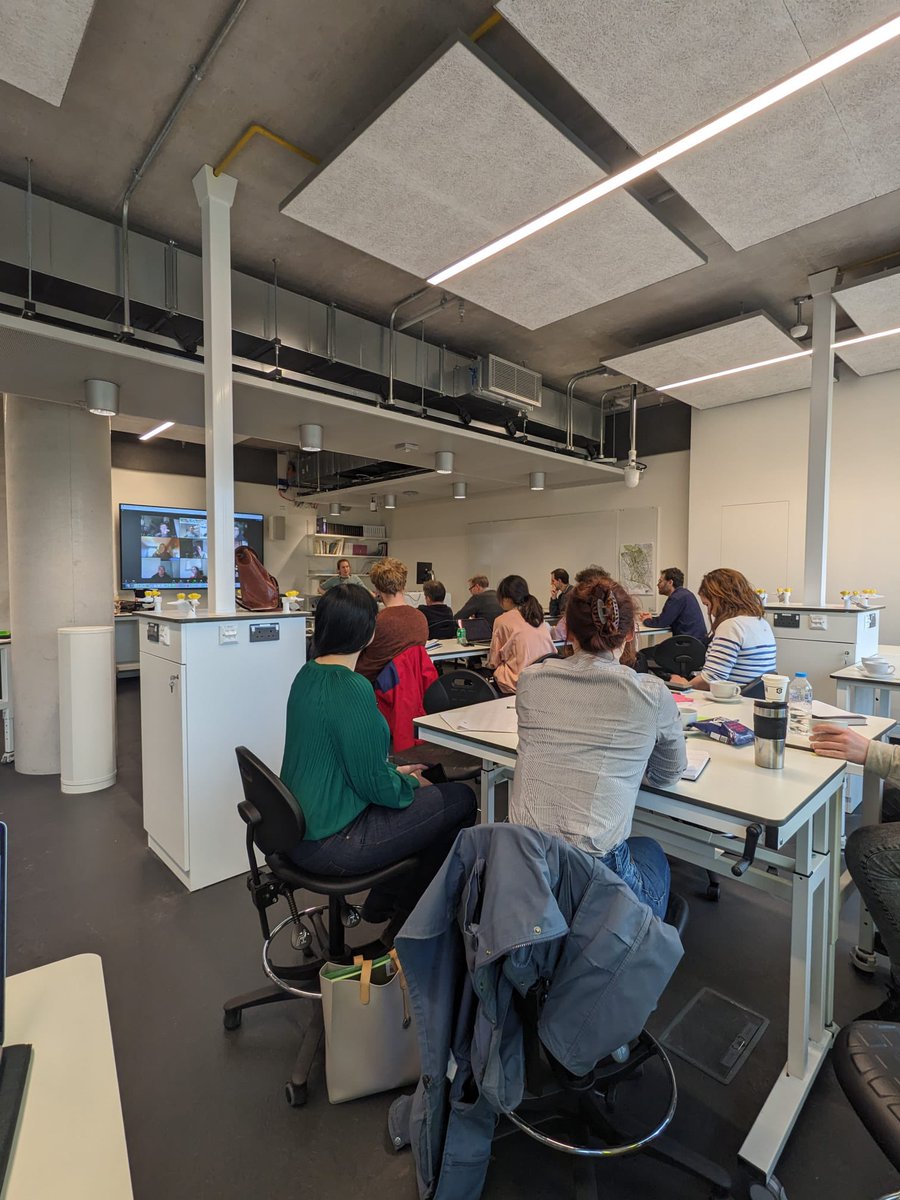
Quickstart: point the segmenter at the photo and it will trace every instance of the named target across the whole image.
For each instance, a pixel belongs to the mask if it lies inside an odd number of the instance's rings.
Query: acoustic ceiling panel
[[[896,13],[896,0],[857,0],[847,3],[812,0],[721,0],[712,9],[706,0],[654,0],[637,6],[626,0],[499,0],[498,9],[642,156],[805,66],[811,60]],[[891,44],[671,163],[660,172],[736,250],[837,212],[900,186],[900,137],[892,106],[883,102],[900,85],[900,49]]]
[[[469,42],[456,41],[422,69],[348,144],[308,177],[281,207],[287,215],[423,278],[604,177],[601,166],[505,77]],[[452,291],[533,329],[699,265],[706,259],[632,197],[620,192],[596,211],[574,217],[453,280]]]
[[[58,107],[61,103],[94,4],[94,0],[40,0],[39,5],[32,0],[0,0],[0,79]]]
[[[900,335],[850,346],[836,351],[837,355],[857,374],[862,376],[891,371],[900,370]]]
[[[650,386],[664,389],[666,393],[696,408],[710,408],[805,388],[810,385],[810,358],[806,357],[679,388],[671,388],[668,384],[794,353],[798,350],[797,344],[765,313],[759,312],[678,336],[605,361],[605,365]]]
[[[900,268],[834,291],[834,298],[863,334],[869,334],[900,326]]]

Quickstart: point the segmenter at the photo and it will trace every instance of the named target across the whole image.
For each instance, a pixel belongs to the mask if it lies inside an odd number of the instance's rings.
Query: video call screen
[[[205,510],[152,507],[144,505],[120,504],[120,542],[121,590],[168,589],[182,591],[206,589],[208,582],[207,515]],[[263,514],[234,513],[234,546],[247,545],[263,559]]]

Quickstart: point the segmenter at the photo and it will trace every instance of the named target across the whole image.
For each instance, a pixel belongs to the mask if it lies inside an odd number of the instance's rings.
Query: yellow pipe
[[[474,43],[481,39],[484,35],[498,24],[503,18],[501,12],[493,11],[479,27],[469,36]]]
[[[312,163],[317,165],[321,160],[266,128],[258,123],[254,123],[249,126],[214,169],[214,175],[219,176],[252,139],[255,135],[259,135],[279,145]]]

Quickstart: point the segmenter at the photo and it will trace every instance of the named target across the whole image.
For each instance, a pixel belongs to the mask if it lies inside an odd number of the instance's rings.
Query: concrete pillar
[[[6,394],[4,406],[11,628],[13,633],[12,685],[15,702],[16,770],[25,774],[54,774],[60,771],[57,629],[63,626],[106,625],[112,623],[113,597],[111,591],[113,539],[109,421],[79,408]]]
[[[203,338],[206,445],[206,502],[208,517],[208,606],[210,612],[228,614],[236,611],[234,584],[234,453],[233,445],[232,334],[230,217],[237,181],[226,175],[216,176],[210,166],[205,165],[193,179],[194,192],[201,209],[204,334]]]
[[[832,291],[837,281],[838,271],[835,267],[809,276],[809,284],[813,302],[811,380],[809,414],[808,463],[803,602],[816,605],[824,604],[826,599],[827,555],[831,452],[834,362],[835,308]]]

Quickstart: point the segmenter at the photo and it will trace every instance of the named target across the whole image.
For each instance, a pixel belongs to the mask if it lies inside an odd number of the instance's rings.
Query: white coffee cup
[[[895,666],[885,659],[878,657],[863,659],[862,664],[864,671],[868,674],[875,676],[889,676],[895,674]]]
[[[729,681],[710,681],[710,691],[713,697],[720,700],[725,700],[737,697],[740,691],[740,685]]]
[[[691,725],[698,719],[698,711],[696,707],[679,705],[679,713],[683,728],[687,729]]]
[[[782,701],[786,699],[788,687],[790,682],[789,677],[777,674],[764,674],[762,678],[765,694],[765,699],[771,701]]]

